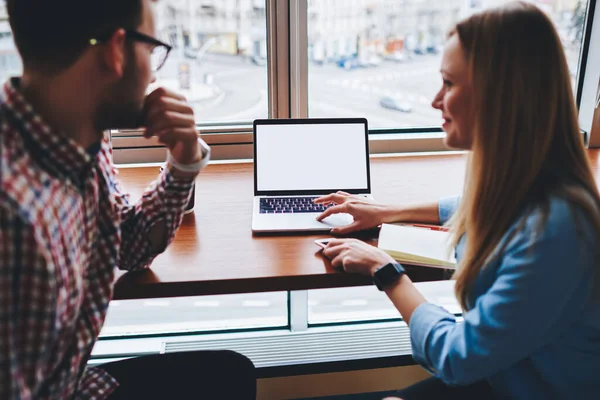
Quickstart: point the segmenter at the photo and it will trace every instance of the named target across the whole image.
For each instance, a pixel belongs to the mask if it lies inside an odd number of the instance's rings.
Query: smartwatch
[[[389,263],[381,267],[376,270],[373,276],[373,281],[377,288],[382,291],[387,287],[400,279],[402,275],[406,274],[405,270],[401,264],[393,262],[394,263]]]

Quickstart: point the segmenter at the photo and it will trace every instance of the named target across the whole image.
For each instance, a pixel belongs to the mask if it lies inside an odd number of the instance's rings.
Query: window
[[[267,96],[267,48],[265,3],[258,1],[188,0],[164,0],[156,3],[158,35],[167,41],[174,47],[164,67],[158,72],[156,86],[165,86],[185,95],[193,108],[198,122],[202,124],[220,122],[235,123],[251,121],[256,118],[264,118],[268,117]]]
[[[180,334],[192,332],[202,332],[264,328],[280,328],[288,325],[287,304],[287,293],[257,293],[253,294],[190,297],[164,298],[137,300],[114,300],[109,303],[109,310],[101,334],[101,338],[166,334]]]
[[[398,320],[402,318],[385,293],[380,291],[374,286],[360,287],[333,289],[311,290],[308,294],[308,322],[309,326],[358,321],[369,321]],[[415,284],[419,290],[429,302],[443,307],[451,313],[460,314],[461,309],[454,295],[454,281],[440,281],[438,282],[424,282]]]
[[[20,59],[15,47],[9,23],[7,19],[7,15],[3,3],[0,3],[0,81],[3,82],[9,77],[19,75],[22,71],[22,67]]]
[[[432,1],[416,0],[342,1],[330,0],[308,0],[308,9],[308,113],[309,117],[338,117],[367,116],[371,128],[404,128],[439,127],[440,113],[429,105],[441,84],[439,72],[443,47],[448,30],[457,22],[468,15],[494,5],[508,2],[508,0],[471,1],[457,0]],[[587,1],[558,1],[540,0],[534,2],[552,18],[558,30],[566,52],[575,89],[586,16]]]
[[[216,133],[244,132],[246,136],[232,135],[229,140],[208,138],[213,145],[251,144],[250,123],[254,118],[273,117],[323,117],[366,116],[372,129],[399,132],[439,132],[439,113],[430,107],[430,102],[439,86],[439,64],[446,33],[455,22],[472,13],[509,0],[445,1],[405,0],[162,0],[156,3],[158,35],[172,44],[174,49],[165,67],[158,73],[158,83],[184,93],[193,107],[203,132]],[[582,53],[583,44],[593,29],[586,30],[589,0],[532,0],[547,12],[558,28],[566,50],[575,88],[585,104],[582,110],[582,128],[589,131],[591,109],[598,82],[593,82],[597,69],[586,69],[587,65],[595,66],[596,46],[589,46],[590,57]],[[20,74],[21,66],[13,43],[4,3],[0,1],[0,78]],[[158,161],[150,147],[159,146],[155,142],[117,139],[115,149],[145,148],[144,152],[123,159],[118,151],[117,162]],[[216,153],[219,158],[251,158],[250,145],[242,151]],[[438,150],[438,143],[429,142],[416,150]],[[135,137],[134,132],[115,133],[115,137]],[[387,151],[399,151],[395,146]]]

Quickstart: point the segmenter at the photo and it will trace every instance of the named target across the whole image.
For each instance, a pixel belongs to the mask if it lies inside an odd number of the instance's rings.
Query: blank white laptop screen
[[[324,190],[333,189],[364,190],[368,189],[367,153],[365,135],[365,124],[361,123],[320,124],[311,123],[307,124],[290,124],[256,125],[256,167],[257,191],[285,191]]]

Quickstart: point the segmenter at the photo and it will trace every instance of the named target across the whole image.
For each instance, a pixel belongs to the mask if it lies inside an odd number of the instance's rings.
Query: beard
[[[142,126],[144,119],[144,111],[145,87],[141,88],[136,69],[135,54],[132,48],[128,53],[128,60],[124,68],[123,77],[108,90],[108,94],[105,99],[99,106],[97,116],[96,125],[100,130],[117,129],[134,129]]]

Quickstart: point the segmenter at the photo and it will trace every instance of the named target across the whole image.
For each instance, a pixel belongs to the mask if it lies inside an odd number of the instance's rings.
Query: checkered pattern
[[[166,168],[136,204],[131,204],[116,182],[109,141],[104,140],[98,153],[89,152],[52,130],[33,110],[18,91],[18,79],[6,83],[0,94],[4,97],[0,117],[0,399],[105,399],[119,384],[103,370],[85,366],[103,324],[112,293],[115,267],[131,270],[147,268],[156,254],[151,254],[147,237],[148,230],[159,220],[165,220],[170,242],[179,225],[191,191],[192,179],[175,178]]]

